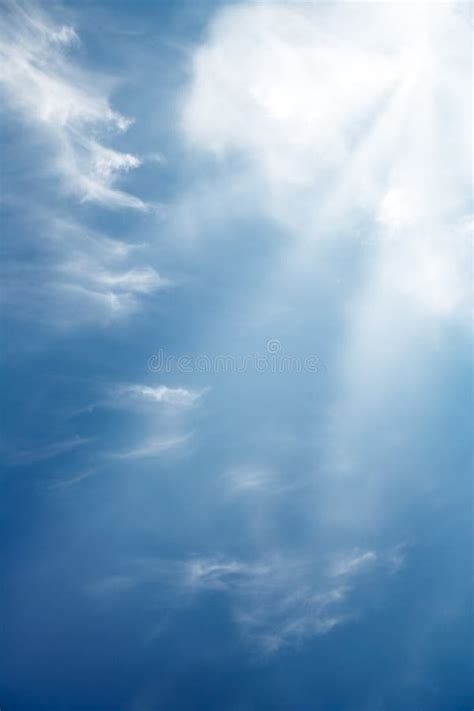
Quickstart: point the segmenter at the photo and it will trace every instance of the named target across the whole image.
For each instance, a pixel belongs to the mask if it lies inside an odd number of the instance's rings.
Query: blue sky
[[[470,7],[465,3],[144,1],[2,2],[0,91],[2,96],[2,427],[0,708],[6,711],[463,711],[472,707],[472,403],[471,31]]]

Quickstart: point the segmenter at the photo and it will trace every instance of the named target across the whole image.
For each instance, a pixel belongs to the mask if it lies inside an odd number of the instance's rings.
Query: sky
[[[469,711],[474,707],[472,627],[472,97],[472,6],[464,2],[252,0],[0,0],[2,350],[0,710],[5,711]]]

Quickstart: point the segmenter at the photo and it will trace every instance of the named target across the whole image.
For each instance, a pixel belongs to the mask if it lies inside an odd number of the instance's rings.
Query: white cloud
[[[21,260],[11,260],[5,268],[4,293],[13,309],[35,320],[47,319],[48,324],[67,329],[92,322],[107,323],[128,316],[139,308],[145,296],[173,286],[172,280],[163,276],[153,267],[145,263],[146,246],[125,243],[68,221],[60,220],[40,212],[36,222],[38,232],[47,260],[27,265]],[[29,274],[28,280],[24,279],[25,273]]]
[[[223,478],[232,492],[237,493],[256,492],[266,490],[271,486],[274,479],[269,472],[260,469],[255,467],[240,467],[232,469],[224,474]]]
[[[79,472],[73,475],[66,479],[62,478],[57,478],[51,485],[50,489],[64,489],[77,484],[90,478],[101,471],[99,466],[95,466],[89,468],[80,470]]]
[[[272,653],[284,646],[298,644],[305,639],[329,633],[335,626],[343,624],[357,616],[358,612],[351,604],[351,590],[357,583],[356,577],[373,573],[376,565],[391,572],[398,572],[403,561],[396,547],[397,566],[393,565],[394,551],[378,553],[374,551],[356,552],[352,554],[334,556],[327,574],[317,560],[305,559],[292,559],[276,556],[253,562],[221,557],[191,559],[183,563],[183,571],[180,585],[196,593],[206,590],[218,590],[229,596],[235,619],[245,637],[266,653]],[[344,580],[335,582],[334,577]]]
[[[190,434],[184,434],[182,435],[173,435],[153,438],[145,441],[146,442],[130,449],[115,453],[111,456],[116,459],[125,460],[139,459],[156,457],[168,451],[178,449],[186,444],[190,441]]]
[[[318,575],[314,566],[285,559],[276,558],[254,563],[246,563],[230,559],[211,558],[207,559],[193,559],[184,564],[184,583],[195,593],[207,590],[221,590],[230,597],[235,620],[245,637],[265,653],[271,653],[288,644],[296,644],[304,639],[325,634],[347,618],[347,613],[336,609],[345,601],[347,590],[342,586],[331,586]]]
[[[131,154],[115,150],[103,143],[115,133],[126,131],[132,121],[111,108],[108,97],[111,80],[82,70],[73,55],[80,41],[73,28],[56,24],[50,15],[34,2],[21,1],[6,3],[0,34],[0,86],[6,109],[48,140],[40,168],[44,175],[56,174],[64,191],[73,194],[81,201],[93,201],[103,206],[149,209],[141,199],[117,188],[116,181],[119,176],[140,165],[141,159]],[[6,270],[5,294],[17,316],[47,321],[48,325],[65,329],[92,322],[107,323],[135,312],[142,297],[171,285],[171,281],[163,276],[153,267],[139,259],[137,246],[127,245],[69,221],[58,219],[52,208],[44,208],[33,200],[27,202],[27,214],[35,217],[35,229],[45,248],[42,257],[31,265],[12,258]],[[26,201],[20,194],[12,198],[19,215]],[[25,271],[32,277],[24,280]]]
[[[190,142],[221,156],[228,151],[245,150],[250,160],[273,188],[281,184],[299,187],[312,183],[325,169],[340,164],[347,159],[350,133],[354,122],[363,118],[368,107],[379,99],[384,88],[397,78],[397,66],[388,58],[339,41],[333,34],[325,34],[324,11],[320,12],[309,6],[297,6],[287,3],[261,3],[236,6],[222,10],[212,26],[210,40],[195,53],[193,82],[184,108],[183,128]]]
[[[8,106],[20,114],[26,123],[49,136],[55,156],[53,169],[61,177],[64,190],[78,196],[81,200],[96,202],[105,206],[146,209],[147,205],[139,198],[114,187],[114,180],[122,173],[139,165],[140,161],[137,157],[104,146],[97,137],[101,133],[124,132],[132,122],[112,109],[109,103],[103,80],[80,70],[72,58],[72,53],[79,40],[73,28],[57,25],[34,3],[14,2],[7,5],[0,33],[0,86]]]
[[[350,555],[336,558],[333,562],[332,567],[332,574],[335,576],[340,576],[353,575],[369,565],[375,563],[377,556],[374,551],[367,551],[363,553],[354,553]]]
[[[247,465],[242,465],[230,469],[223,474],[221,478],[227,492],[233,496],[268,495],[281,494],[295,487],[293,484],[284,483],[279,475],[270,469],[257,466]]]
[[[30,463],[53,459],[67,453],[69,453],[94,441],[93,438],[76,436],[66,440],[55,442],[26,449],[19,449],[10,457],[10,461],[16,465],[26,465]]]
[[[374,238],[372,299],[377,289],[395,289],[408,296],[416,309],[434,316],[464,317],[470,277],[466,263],[470,247],[465,239],[442,243],[467,212],[471,193],[471,28],[455,3],[319,3],[264,2],[233,5],[218,12],[207,39],[193,54],[192,77],[182,110],[182,131],[189,144],[213,155],[228,171],[219,170],[219,185],[210,185],[210,194],[227,213],[237,199],[240,211],[249,203],[283,224],[296,240],[290,256],[301,261],[313,250],[315,239],[354,232],[354,221],[363,215]],[[195,204],[191,195],[187,201],[197,221],[203,218],[202,186]],[[379,278],[380,271],[394,276],[384,283]]]
[[[112,318],[129,314],[138,307],[140,297],[171,286],[171,280],[164,277],[154,268],[143,263],[143,258],[136,252],[143,252],[142,247],[125,243],[75,225],[55,220],[50,231],[50,240],[57,254],[58,263],[51,277],[51,283],[55,289],[63,292],[63,296],[84,302],[84,319]],[[97,310],[92,312],[87,309],[88,303],[95,304]]]
[[[138,384],[122,385],[115,389],[115,395],[118,399],[133,400],[141,401],[147,403],[163,404],[175,407],[191,407],[200,399],[204,392],[203,390],[193,390],[181,387],[174,388],[161,385],[152,387],[152,386]]]
[[[120,312],[129,311],[135,303],[137,296],[149,294],[170,285],[170,281],[164,278],[152,267],[135,267],[122,270],[110,270],[95,263],[84,254],[83,257],[72,261],[67,261],[59,266],[58,271],[63,278],[58,284],[58,288],[72,292],[81,292],[84,296],[88,295],[93,299],[99,300],[104,299],[109,303],[111,310]]]
[[[183,564],[184,580],[184,585],[194,590],[216,589],[225,590],[232,588],[236,580],[250,577],[254,578],[266,575],[271,571],[268,565],[250,564],[237,561],[219,558],[193,558]]]
[[[310,638],[327,634],[336,626],[343,624],[357,616],[358,611],[351,606],[351,591],[362,574],[370,574],[376,561],[386,567],[393,554],[378,554],[368,551],[347,557],[339,556],[334,559],[343,565],[339,570],[331,567],[329,571],[316,559],[293,559],[287,556],[274,555],[252,560],[246,560],[223,556],[195,556],[186,560],[173,560],[149,559],[136,561],[134,565],[126,566],[118,577],[134,581],[134,587],[151,584],[156,586],[171,608],[177,611],[191,604],[196,597],[210,591],[224,595],[229,602],[234,620],[244,638],[252,647],[265,654],[271,654],[286,646],[294,646]],[[114,592],[116,575],[109,575],[93,584],[90,589],[101,594]],[[333,578],[343,577],[342,581]]]

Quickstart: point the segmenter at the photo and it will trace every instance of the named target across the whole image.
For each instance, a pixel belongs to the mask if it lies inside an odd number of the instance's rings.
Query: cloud
[[[229,494],[233,496],[241,496],[277,494],[281,494],[294,488],[295,484],[287,484],[282,481],[279,475],[272,471],[261,467],[245,465],[232,468],[224,473],[221,478]]]
[[[63,296],[94,305],[109,316],[122,316],[134,311],[138,304],[137,298],[167,287],[171,284],[170,280],[164,278],[151,266],[112,271],[91,261],[85,253],[81,258],[60,264],[58,268],[58,276],[63,278],[51,282],[51,287],[62,292]],[[96,312],[94,319],[98,316]]]
[[[391,566],[392,553],[365,551],[349,557],[336,556],[329,568],[315,558],[293,558],[274,554],[258,560],[245,560],[221,555],[207,556],[194,556],[186,560],[166,560],[154,559],[138,560],[118,574],[112,574],[92,583],[88,589],[95,594],[109,594],[116,591],[115,580],[127,579],[127,587],[140,588],[144,585],[154,585],[167,600],[169,608],[176,612],[192,603],[199,596],[211,591],[223,595],[228,600],[235,624],[248,644],[263,654],[271,654],[286,646],[296,646],[310,638],[327,634],[335,627],[349,621],[358,615],[358,610],[351,606],[351,592],[362,574],[369,575],[375,572],[375,566],[378,562],[382,568]],[[335,581],[333,577],[343,577],[343,581]]]
[[[50,486],[51,490],[60,489],[65,489],[88,479],[92,477],[96,474],[101,471],[101,466],[95,466],[89,468],[80,470],[79,472],[73,475],[66,479],[61,478],[57,478]]]
[[[306,259],[317,249],[316,241],[343,235],[360,240],[354,225],[362,220],[372,238],[373,290],[398,292],[402,300],[407,294],[415,309],[435,317],[466,318],[470,276],[467,264],[470,246],[466,237],[450,240],[458,222],[467,219],[471,189],[470,64],[471,28],[455,3],[386,4],[260,2],[233,5],[218,12],[205,42],[193,53],[190,84],[182,105],[182,132],[189,145],[211,155],[219,166],[217,185],[209,178],[209,203],[216,202],[215,191],[219,190],[221,210],[230,213],[236,200],[240,209],[259,209],[284,226],[294,241],[286,262]],[[206,188],[199,186],[199,192],[186,198],[196,220],[205,220],[215,209],[206,202]]]
[[[162,385],[152,387],[152,386],[136,384],[122,385],[115,389],[114,394],[116,399],[124,401],[135,401],[153,404],[163,404],[179,408],[183,407],[186,408],[191,407],[201,398],[205,391],[201,390],[194,390],[181,387],[174,388]]]
[[[15,311],[35,320],[46,319],[48,323],[65,329],[93,322],[107,323],[128,316],[139,309],[144,298],[154,293],[174,286],[173,281],[159,273],[157,269],[146,263],[146,246],[126,243],[67,220],[58,219],[51,215],[39,212],[35,223],[43,258],[30,264],[19,258],[10,258],[5,266],[4,295]],[[23,279],[28,272],[28,280]]]
[[[196,557],[183,564],[183,580],[184,586],[194,590],[203,590],[210,589],[229,590],[234,586],[235,582],[247,578],[256,578],[269,573],[270,569],[268,565],[262,564],[251,564],[240,562],[236,560],[218,558],[200,558]]]
[[[147,206],[141,199],[113,186],[119,174],[140,166],[140,160],[135,156],[115,150],[104,145],[98,137],[102,134],[125,131],[132,121],[112,109],[101,78],[82,71],[72,58],[74,48],[80,42],[73,27],[57,25],[37,4],[20,1],[7,2],[0,33],[0,85],[5,100],[10,109],[20,115],[25,123],[48,136],[55,156],[53,163],[55,173],[60,176],[64,191],[75,195],[82,201],[94,202],[107,207],[121,207],[145,210]]]
[[[84,437],[76,436],[72,438],[58,442],[51,443],[33,448],[23,450],[19,449],[8,460],[15,465],[27,465],[31,463],[49,460],[63,455],[69,453],[94,441],[94,439]]]
[[[241,467],[228,471],[223,477],[232,492],[238,493],[259,491],[268,489],[274,479],[269,473],[253,467]]]
[[[369,565],[375,563],[377,556],[374,551],[368,551],[359,554],[357,553],[339,558],[333,561],[332,568],[332,574],[337,577],[355,574]]]
[[[83,70],[73,54],[80,46],[80,41],[73,27],[56,23],[51,14],[33,1],[6,1],[0,33],[0,88],[6,111],[23,122],[46,140],[39,168],[41,177],[59,176],[62,191],[74,195],[80,202],[95,202],[101,206],[145,209],[152,208],[139,198],[117,188],[116,182],[119,177],[140,165],[141,159],[129,153],[115,150],[106,144],[114,134],[125,132],[132,122],[111,107],[108,96],[112,80]],[[38,259],[25,263],[22,249],[12,250],[5,271],[4,294],[15,315],[36,321],[46,321],[51,326],[67,329],[92,322],[107,323],[124,317],[136,311],[144,297],[172,285],[171,280],[161,275],[155,267],[145,262],[141,245],[128,245],[80,224],[80,219],[60,219],[58,207],[42,206],[37,199],[14,194],[8,197],[19,216],[28,215],[35,229],[27,222],[21,238],[27,240],[30,234],[36,236],[35,250],[42,248]]]
[[[170,450],[174,450],[183,446],[189,442],[191,435],[187,434],[181,435],[174,435],[149,439],[145,443],[133,448],[109,455],[120,460],[130,460],[156,457]]]
[[[276,555],[252,563],[224,557],[201,558],[197,557],[183,563],[183,576],[182,585],[195,593],[211,590],[220,591],[229,596],[235,620],[245,637],[265,653],[272,653],[287,645],[294,646],[309,638],[329,633],[334,627],[346,623],[358,615],[357,609],[353,608],[350,600],[352,588],[357,584],[356,576],[374,574],[377,563],[382,570],[388,568],[393,572],[400,569],[402,561],[398,559],[398,568],[392,567],[393,552],[362,551],[350,556],[335,555],[327,571],[318,559],[302,558],[289,558]],[[342,581],[334,583],[333,577],[342,577]]]
[[[152,266],[144,263],[143,246],[128,244],[74,224],[59,220],[54,220],[50,232],[50,240],[57,255],[57,264],[50,278],[50,285],[54,290],[63,292],[63,298],[82,301],[87,308],[87,302],[95,304],[98,309],[94,314],[84,309],[85,318],[100,318],[101,313],[106,317],[114,317],[126,315],[138,308],[140,298],[173,285],[171,280],[163,276]]]
[[[195,593],[211,590],[221,591],[229,596],[235,620],[244,636],[264,653],[274,653],[283,646],[296,644],[305,639],[325,634],[338,624],[342,623],[346,616],[336,609],[345,599],[347,590],[343,586],[327,587],[326,581],[314,579],[315,569],[307,563],[276,558],[256,563],[247,563],[217,557],[208,559],[197,558],[184,563],[184,584]]]
[[[193,81],[184,106],[183,131],[190,142],[221,157],[231,151],[244,150],[253,165],[271,185],[304,186],[328,168],[342,163],[347,157],[349,147],[345,134],[351,130],[350,124],[363,117],[367,106],[380,99],[383,82],[394,82],[397,67],[387,58],[338,42],[334,35],[324,35],[324,15],[309,6],[296,6],[289,3],[262,3],[258,5],[246,4],[224,9],[213,23],[208,42],[195,53],[193,63]]]
[[[171,416],[186,415],[190,409],[194,407],[206,392],[207,388],[198,390],[181,387],[169,387],[164,385],[152,386],[141,384],[120,384],[109,388],[103,399],[97,401],[81,407],[75,414],[91,411],[98,407],[109,408],[125,408],[129,411],[145,409],[145,413],[151,413],[151,408],[155,411],[156,407],[164,409],[165,417]]]
[[[311,425],[316,444],[314,468],[318,499],[315,526],[325,526],[328,538],[367,529],[373,532],[391,523],[403,500],[433,474],[428,460],[414,472],[414,438],[434,401],[444,375],[437,369],[460,334],[471,328],[472,259],[471,70],[472,29],[456,3],[302,3],[264,2],[232,4],[218,11],[203,42],[192,53],[189,84],[182,101],[182,133],[194,159],[200,152],[206,169],[197,186],[184,196],[179,210],[197,236],[211,220],[224,225],[236,215],[265,220],[264,245],[274,231],[278,246],[268,250],[265,273],[239,313],[239,324],[273,323],[296,338],[287,318],[271,316],[278,304],[293,306],[303,337],[318,339],[328,354],[330,391]],[[249,476],[250,491],[257,491],[262,482]],[[242,230],[242,238],[256,239],[258,232]]]

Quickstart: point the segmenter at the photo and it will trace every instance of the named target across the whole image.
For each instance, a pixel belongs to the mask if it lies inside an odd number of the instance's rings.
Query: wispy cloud
[[[195,389],[180,387],[171,387],[163,385],[152,386],[138,383],[128,383],[106,387],[102,398],[83,406],[72,414],[76,415],[92,411],[98,408],[112,409],[117,408],[125,409],[130,412],[144,412],[150,414],[158,411],[163,415],[164,421],[174,421],[181,416],[186,416],[197,405],[209,388]]]
[[[113,392],[113,397],[116,402],[139,402],[151,404],[161,404],[179,408],[188,408],[193,406],[202,396],[207,391],[203,390],[196,390],[180,387],[169,387],[164,385],[152,386],[141,384],[129,384],[116,387]]]
[[[156,457],[168,451],[178,449],[190,442],[191,434],[183,434],[181,435],[173,435],[154,438],[147,440],[143,443],[129,449],[109,455],[113,458],[121,460],[130,460]]]
[[[104,266],[96,263],[85,254],[79,258],[59,265],[54,279],[48,284],[53,291],[61,292],[63,298],[83,303],[85,307],[89,305],[98,309],[95,314],[88,314],[96,319],[101,314],[108,318],[126,315],[136,309],[140,297],[170,286],[171,281],[163,277],[152,266],[135,267],[113,270],[108,269]],[[87,310],[84,314],[87,320]]]
[[[358,615],[358,610],[351,605],[350,595],[360,576],[366,576],[375,571],[377,565],[383,570],[391,569],[392,551],[377,552],[368,550],[344,556],[336,555],[327,569],[319,562],[308,558],[292,559],[276,555],[257,562],[248,562],[222,557],[192,559],[183,563],[183,585],[193,591],[218,590],[227,594],[230,599],[236,622],[245,636],[265,652],[272,653],[284,646],[297,644],[309,638],[326,634],[335,627],[349,621]]]
[[[36,309],[52,325],[72,327],[91,322],[107,322],[127,316],[138,309],[145,297],[158,291],[173,287],[173,281],[159,273],[157,269],[146,263],[146,246],[126,243],[75,223],[39,213],[37,223],[38,239],[47,259],[26,265],[23,259],[11,258],[4,268],[4,296],[15,310],[37,318]],[[24,279],[25,272],[29,274],[28,280]]]
[[[55,490],[67,489],[68,487],[73,486],[92,477],[96,474],[101,471],[101,466],[94,466],[89,468],[83,469],[73,475],[66,478],[58,478],[50,485],[50,489]]]
[[[332,574],[337,577],[342,576],[353,575],[365,568],[376,562],[377,556],[374,551],[367,551],[363,553],[353,553],[352,555],[340,557],[333,561],[332,568]]]
[[[58,262],[50,278],[50,287],[54,290],[62,292],[65,299],[77,300],[96,305],[98,309],[95,314],[85,310],[84,317],[100,318],[101,314],[112,317],[127,315],[138,307],[140,298],[156,291],[168,288],[173,285],[172,280],[161,275],[155,268],[144,262],[144,245],[129,244],[63,220],[53,220],[50,232],[50,242],[57,255]]]
[[[256,492],[265,490],[272,484],[272,478],[269,473],[256,467],[243,467],[239,468],[235,468],[227,472],[223,475],[223,479],[228,485],[231,491],[235,493]]]
[[[150,207],[139,198],[117,187],[116,182],[121,175],[139,166],[142,159],[129,153],[116,150],[106,144],[114,134],[125,132],[132,122],[111,107],[108,94],[113,80],[84,70],[74,56],[80,41],[73,27],[55,23],[53,10],[29,0],[6,0],[0,30],[0,90],[6,112],[22,122],[44,139],[42,163],[33,167],[42,178],[57,177],[64,193],[71,194],[81,202],[95,202],[101,206],[146,209]],[[34,234],[43,251],[41,258],[28,264],[12,250],[5,270],[4,295],[16,316],[47,321],[48,325],[66,329],[90,322],[107,323],[135,312],[142,299],[156,291],[170,286],[173,282],[144,260],[138,245],[128,245],[80,224],[80,218],[61,219],[57,208],[50,205],[43,207],[38,201],[15,194],[9,197],[20,216],[23,207],[35,224]],[[27,239],[31,230],[26,230],[22,238]]]
[[[197,596],[213,591],[223,595],[228,599],[236,625],[249,644],[265,654],[271,654],[288,645],[297,645],[310,638],[327,634],[335,627],[349,621],[358,615],[358,610],[351,605],[351,590],[356,586],[361,575],[370,575],[377,563],[386,570],[391,553],[364,551],[348,557],[336,557],[337,565],[327,568],[317,560],[294,558],[276,555],[253,561],[223,556],[196,556],[184,561],[140,560],[118,575],[110,575],[91,584],[88,589],[96,594],[110,594],[117,591],[116,580],[127,579],[127,587],[135,588],[151,584],[157,585],[175,611],[191,603]]]
[[[140,160],[136,156],[118,151],[104,145],[98,137],[101,133],[124,132],[132,121],[111,108],[104,85],[103,79],[82,71],[73,59],[74,48],[80,41],[73,27],[57,25],[35,2],[6,1],[0,33],[0,86],[8,106],[19,114],[26,123],[49,137],[54,155],[54,170],[61,179],[64,191],[74,194],[81,200],[95,202],[108,207],[146,209],[147,205],[139,198],[119,189],[114,186],[115,179],[121,174],[140,165]]]
[[[62,455],[69,453],[94,441],[95,439],[76,436],[66,440],[46,444],[26,449],[18,449],[8,460],[15,465],[27,465],[31,463],[53,459]]]
[[[189,560],[185,565],[185,585],[196,592],[207,590],[223,590],[230,597],[235,620],[244,636],[266,653],[271,653],[288,644],[297,644],[305,639],[325,634],[349,617],[348,610],[341,608],[349,589],[344,585],[330,585],[317,565],[305,561],[282,559],[277,556],[254,564],[219,558]]]
[[[270,494],[278,494],[286,492],[296,486],[292,483],[285,483],[277,473],[271,470],[256,466],[245,465],[231,468],[222,475],[221,480],[229,494],[233,496],[243,496]]]

